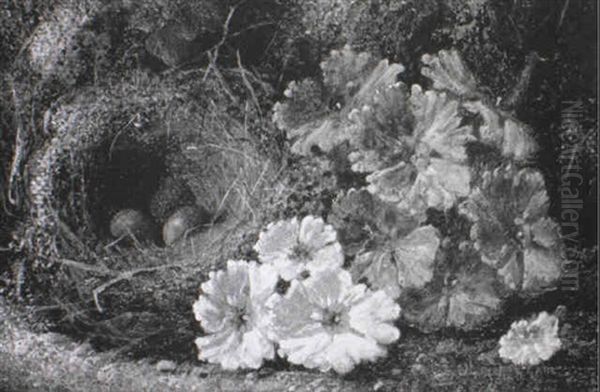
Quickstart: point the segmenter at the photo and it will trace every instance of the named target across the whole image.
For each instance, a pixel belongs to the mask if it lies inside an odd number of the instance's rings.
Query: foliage
[[[561,275],[562,251],[562,243],[558,224],[547,215],[549,201],[541,174],[531,169],[522,169],[518,171],[512,165],[484,173],[483,183],[480,189],[475,189],[470,198],[461,205],[461,211],[469,217],[474,223],[471,229],[471,235],[475,248],[480,251],[484,262],[497,269],[501,279],[510,289],[531,292],[539,291],[552,286]]]
[[[491,99],[479,89],[477,81],[456,50],[443,50],[434,55],[423,55],[422,74],[433,81],[432,90],[413,85],[409,96],[403,84],[387,76],[389,70],[396,74],[403,69],[400,64],[393,68],[382,61],[362,84],[358,83],[371,56],[346,49],[342,52],[333,51],[324,64],[324,87],[331,80],[338,81],[329,88],[352,104],[358,100],[362,106],[349,110],[340,104],[339,108],[346,118],[332,114],[315,122],[305,120],[312,117],[302,112],[301,120],[292,125],[281,121],[281,113],[292,119],[295,107],[294,98],[303,85],[290,84],[294,92],[288,91],[289,100],[275,106],[275,119],[289,135],[300,136],[292,147],[293,152],[308,156],[312,143],[329,152],[336,143],[350,145],[348,157],[354,171],[367,174],[365,190],[377,197],[377,203],[360,191],[351,190],[335,203],[330,220],[339,227],[346,254],[354,257],[351,268],[355,280],[368,282],[373,288],[384,289],[407,309],[405,318],[426,331],[448,326],[466,329],[475,328],[498,314],[508,290],[539,294],[541,287],[553,288],[560,276],[560,241],[555,225],[547,216],[545,189],[542,176],[534,170],[517,172],[509,163],[504,179],[513,178],[515,189],[535,187],[538,193],[516,190],[510,191],[490,184],[499,176],[480,169],[486,163],[475,162],[469,155],[473,145],[481,145],[496,151],[502,160],[521,162],[531,159],[537,147],[528,127],[491,103]],[[463,234],[447,231],[445,235],[463,242],[446,244],[438,254],[441,238],[433,226],[423,225],[434,210],[448,212],[459,207],[472,222],[471,235],[474,245],[472,249]],[[527,214],[523,198],[540,205],[532,217],[520,218],[521,214]],[[523,253],[517,252],[511,234],[504,238],[499,233],[523,232],[517,246]],[[490,262],[488,247],[492,244],[504,253]],[[385,230],[387,217],[396,215],[395,230]],[[472,123],[468,112],[479,114],[483,121]],[[480,187],[487,188],[487,204],[483,205]],[[495,207],[507,218],[493,218]],[[356,97],[347,89],[359,85]],[[508,223],[494,226],[494,219]],[[523,229],[511,230],[516,225],[525,225]],[[457,225],[454,229],[463,230],[465,225]],[[504,197],[503,202],[490,200]],[[381,75],[377,70],[384,64]]]
[[[397,75],[403,68],[397,64],[389,64],[385,59],[378,63],[365,53],[357,53],[345,46],[341,51],[332,51],[328,59],[321,63],[323,75],[322,81],[313,81],[307,80],[300,83],[291,83],[285,93],[289,100],[277,103],[274,107],[274,121],[287,135],[293,142],[291,149],[295,154],[310,155],[315,148],[319,151],[328,152],[345,141],[350,141],[360,136],[360,130],[354,127],[349,116],[352,111],[372,103],[377,90],[394,83]],[[294,112],[297,108],[301,109],[299,113]]]

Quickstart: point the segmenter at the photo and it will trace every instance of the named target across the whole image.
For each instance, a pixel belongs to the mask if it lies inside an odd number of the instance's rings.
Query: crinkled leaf
[[[473,100],[464,104],[464,107],[474,113],[478,113],[483,118],[483,125],[479,127],[480,141],[498,148],[502,153],[506,157],[518,160],[530,159],[537,150],[537,144],[533,138],[530,129],[525,125],[504,112],[485,103],[484,95],[479,90],[476,80],[471,71],[467,68],[457,50],[442,50],[434,55],[425,54],[422,59],[424,66],[421,70],[422,74],[433,81],[434,89],[448,91],[462,99]]]
[[[483,182],[472,190],[468,200],[461,204],[460,211],[473,221],[486,221],[494,226],[501,225],[505,227],[524,222],[533,222],[547,215],[549,200],[546,190],[543,176],[539,171],[529,168],[519,169],[510,163],[497,168],[492,171],[487,171],[482,174]]]
[[[422,74],[434,82],[434,88],[440,90],[446,90],[460,97],[470,97],[479,96],[476,79],[472,73],[465,65],[458,51],[454,50],[441,50],[435,55],[424,54],[422,60],[424,66],[421,70]]]
[[[358,150],[349,156],[353,171],[369,173],[390,166],[400,156],[407,154],[408,150],[405,142],[406,138],[411,132],[410,127],[411,115],[408,105],[408,93],[405,85],[399,82],[381,89],[377,90],[372,99],[372,104],[364,105],[359,109],[354,109],[350,114],[349,118],[360,131],[360,136],[352,142]]]
[[[553,286],[560,277],[560,272],[562,245],[558,225],[551,219],[547,217],[548,199],[543,177],[540,172],[529,168],[519,170],[512,165],[507,165],[484,173],[482,186],[475,189],[467,200],[461,204],[459,210],[472,221],[471,237],[483,261],[497,270],[500,279],[509,289],[527,293],[535,293]]]
[[[412,217],[403,215],[393,206],[386,204],[375,198],[365,189],[357,190],[351,189],[347,192],[339,196],[335,200],[327,220],[336,229],[339,239],[343,246],[345,254],[350,256],[355,254],[364,247],[366,243],[377,238],[392,237],[408,233],[416,227],[417,223]]]
[[[393,252],[398,272],[398,282],[401,288],[421,288],[432,279],[435,258],[440,242],[439,231],[432,226],[428,225],[416,229],[408,235],[395,241],[393,245]]]
[[[391,298],[396,299],[400,296],[401,290],[398,280],[398,270],[394,261],[390,250],[378,250],[374,251],[366,252],[357,255],[351,267],[351,272],[356,283],[365,279],[373,290],[384,290]]]
[[[287,99],[283,102],[278,102],[274,105],[274,109],[273,121],[281,130],[290,131],[317,120],[325,114],[324,105],[322,101],[322,93],[321,86],[313,80],[308,79],[298,82],[292,81],[288,86],[284,93]]]
[[[430,91],[423,92],[419,85],[413,85],[410,100],[415,122],[414,134],[418,153],[434,151],[445,159],[457,162],[462,162],[466,160],[465,144],[469,141],[475,140],[470,126],[461,126],[462,119],[458,112],[459,102],[448,97],[444,92]]]
[[[499,269],[498,273],[506,286],[512,290],[519,290],[526,293],[537,293],[554,287],[561,274],[561,267],[562,259],[559,247],[547,248],[535,245],[531,245],[525,249],[521,254],[514,254],[503,268]]]
[[[351,127],[344,121],[337,116],[330,116],[323,119],[305,124],[288,132],[288,138],[296,141],[291,148],[292,152],[299,155],[310,156],[316,147],[323,152],[329,152],[335,147],[357,136]]]
[[[378,61],[369,54],[364,52],[356,53],[347,45],[340,50],[332,50],[328,58],[320,64],[323,76],[324,85],[328,90],[332,97],[336,97],[346,99],[355,95]]]
[[[396,84],[397,75],[405,69],[399,64],[391,64],[385,59],[378,63],[366,53],[356,53],[347,47],[340,51],[332,51],[331,56],[322,63],[324,91],[319,95],[323,98],[318,109],[315,105],[317,92],[316,82],[302,82],[302,88],[291,84],[285,95],[296,103],[290,104],[286,101],[275,105],[275,121],[279,127],[286,131],[289,139],[293,141],[292,152],[302,155],[310,155],[315,147],[325,152],[329,152],[336,146],[346,141],[351,141],[361,137],[363,129],[351,119],[350,113],[355,109],[361,109],[366,105],[376,104],[378,92]],[[301,94],[294,89],[299,89],[307,92]],[[311,112],[318,115],[307,116]],[[310,105],[303,106],[306,100]],[[298,99],[293,97],[299,95]]]
[[[431,280],[433,276],[435,259],[440,242],[438,230],[431,226],[425,226],[417,228],[405,236],[396,239],[376,250],[360,253],[353,262],[351,269],[356,280],[366,279],[371,287],[384,290],[393,298],[398,298],[402,290],[407,288],[416,289],[421,288]]]
[[[381,92],[392,87],[393,97],[397,99],[397,94],[402,94],[402,84],[397,82],[398,75],[404,71],[404,67],[400,64],[394,63],[389,64],[388,60],[381,60],[371,72],[360,88],[356,95],[352,99],[351,105],[347,105],[352,109],[346,111],[348,113],[355,108],[360,108],[364,105],[370,105],[376,102],[377,96],[381,97]],[[395,88],[399,90],[393,90]]]
[[[481,263],[475,270],[462,270],[456,276],[443,278],[444,284],[440,286],[435,285],[417,293],[408,293],[401,298],[400,302],[404,310],[404,315],[407,320],[425,332],[429,332],[448,327],[452,327],[467,330],[472,330],[491,320],[501,310],[502,302],[502,290],[498,286],[494,271],[485,265]]]
[[[518,209],[523,211],[523,219],[527,221],[531,222],[546,216],[549,208],[549,198],[547,193],[543,176],[539,171],[531,169],[521,169],[514,178],[513,183],[515,202]]]
[[[414,154],[410,163],[403,162],[372,173],[367,177],[369,191],[378,196],[385,201],[397,203],[399,208],[424,220],[427,207],[444,210],[452,207],[459,198],[469,195],[471,178],[469,168],[466,164],[466,153],[465,144],[473,138],[471,126],[461,126],[461,118],[458,112],[459,103],[442,92],[431,91],[423,92],[419,86],[413,86],[410,102],[415,124],[414,132],[411,138],[405,138],[405,146],[411,147]]]
[[[366,178],[369,183],[367,188],[372,194],[376,195],[383,201],[394,203],[399,203],[405,199],[410,191],[418,173],[416,167],[405,162],[401,162],[396,165],[372,173]]]
[[[491,205],[491,201],[483,195],[480,189],[474,189],[469,198],[459,205],[459,212],[464,215],[473,222],[470,233],[470,237],[474,242],[476,249],[481,252],[482,260],[487,264],[495,268],[504,265],[510,257],[514,257],[516,250],[516,245],[508,238],[504,234],[509,217],[505,217],[495,211],[497,208]]]
[[[532,157],[538,149],[529,127],[523,123],[498,110],[492,108],[479,100],[465,103],[464,107],[470,111],[480,115],[483,120],[483,124],[479,128],[480,142],[493,146],[499,149],[504,157],[511,158],[517,160],[526,160]]]
[[[372,236],[376,226],[375,213],[376,208],[375,203],[371,195],[364,190],[359,190],[351,189],[346,193],[337,197],[333,204],[331,213],[328,216],[328,222],[335,228],[346,255],[353,255],[357,253]]]
[[[422,170],[418,174],[410,190],[407,194],[405,199],[401,201],[399,205],[402,210],[407,210],[414,214],[424,217],[424,213],[427,208],[433,208],[441,210],[446,210],[452,207],[456,202],[458,198],[469,196],[471,178],[469,168],[465,165],[459,164],[436,158],[431,158],[428,165]]]
[[[561,245],[560,232],[559,225],[555,221],[551,219],[546,217],[539,220],[532,224],[530,232],[531,234],[531,240],[538,245],[547,248],[553,248]]]
[[[535,246],[530,246],[524,250],[523,261],[523,281],[522,288],[524,291],[537,292],[547,289],[552,289],[561,275],[561,267],[562,259],[559,249],[555,248],[547,248]]]

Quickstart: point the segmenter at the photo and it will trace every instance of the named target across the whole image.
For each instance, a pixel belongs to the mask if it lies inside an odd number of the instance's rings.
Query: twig
[[[115,240],[111,242],[104,247],[105,250],[108,250],[117,244],[123,239],[129,235],[126,233],[122,235]]]
[[[513,88],[510,94],[504,102],[502,106],[506,109],[510,111],[514,110],[521,102],[525,96],[534,70],[536,66],[541,59],[535,51],[529,53],[526,59],[524,67],[516,84]]]
[[[68,259],[62,258],[57,260],[57,262],[66,266],[73,268],[79,269],[85,271],[97,273],[103,275],[117,275],[111,271],[107,267],[103,268],[88,264]]]
[[[265,162],[263,166],[263,169],[260,174],[251,191],[250,193],[251,197],[255,192],[260,182],[261,182],[270,166],[269,162]]]
[[[232,18],[238,6],[235,6],[230,8],[228,15],[224,23],[223,28],[223,32],[220,41],[210,49],[207,51],[210,61],[208,66],[206,72],[203,77],[203,81],[206,81],[211,70],[212,69],[216,69],[216,62],[218,58],[220,48],[226,41],[228,37],[229,33],[229,26]]]
[[[25,260],[23,260],[18,262],[18,265],[16,281],[16,294],[19,301],[23,300],[25,296],[24,294],[26,282],[27,274],[27,265]]]
[[[241,58],[239,50],[236,52],[237,60],[237,64],[241,74],[242,79],[244,83],[244,84],[249,91],[252,97],[254,103],[258,112],[259,116],[262,117],[262,113],[258,99],[255,93],[255,91],[251,84],[248,80],[246,76],[246,72],[248,72],[242,65]]]
[[[249,160],[253,160],[253,158],[249,156],[249,155],[242,151],[231,147],[228,147],[220,145],[213,143],[205,143],[197,147],[210,147],[239,154],[240,155]]]
[[[109,157],[109,161],[112,160],[112,154],[118,138],[121,134],[129,125],[133,123],[133,121],[138,117],[138,113],[137,115],[132,116],[128,122],[123,126],[119,130],[115,135],[109,147],[109,151],[108,153]]]
[[[24,134],[24,126],[22,121],[20,105],[16,90],[14,86],[14,81],[10,79],[11,90],[15,112],[14,114],[16,125],[16,130],[14,152],[12,161],[10,167],[8,183],[8,193],[7,191],[8,200],[13,206],[17,206],[21,203],[16,188],[22,162],[26,154],[26,149],[27,141]]]
[[[556,30],[558,31],[561,27],[563,23],[566,13],[570,3],[570,0],[565,0],[563,7],[561,11],[560,17],[557,26]]]
[[[57,223],[60,231],[68,240],[77,245],[80,251],[89,251],[89,249],[86,245],[70,228],[62,219],[58,219]]]
[[[99,296],[107,289],[112,286],[122,281],[130,280],[136,275],[143,273],[150,273],[171,268],[182,268],[184,265],[176,264],[171,265],[164,265],[153,267],[142,268],[133,270],[125,271],[120,273],[114,278],[104,283],[93,290],[93,294],[94,302],[99,313],[103,313],[104,310],[100,304]]]

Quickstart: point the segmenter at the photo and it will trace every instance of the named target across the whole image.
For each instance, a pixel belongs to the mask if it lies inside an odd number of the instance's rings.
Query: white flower
[[[272,265],[284,280],[291,280],[296,278],[306,271],[313,273],[320,270],[341,267],[344,262],[342,248],[337,240],[337,236],[333,227],[324,223],[322,219],[311,216],[307,216],[300,222],[295,218],[289,220],[270,223],[265,230],[260,234],[259,239],[254,248],[258,252],[259,260],[263,263]]]
[[[209,280],[202,284],[202,293],[193,306],[195,316],[207,335],[195,340],[199,353],[198,358],[213,363],[220,363],[224,369],[251,368],[255,369],[260,367],[264,359],[272,359],[274,355],[274,344],[267,336],[267,312],[264,305],[269,297],[274,294],[278,276],[274,269],[268,265],[260,265],[254,262],[236,261],[229,260],[225,271],[211,272]]]
[[[401,309],[383,290],[372,292],[363,284],[354,285],[348,272],[341,269],[323,271],[302,281],[294,280],[285,296],[275,295],[269,300],[268,307],[272,310],[271,331],[279,344],[279,354],[286,357],[292,364],[300,364],[308,368],[317,368],[324,372],[333,369],[339,373],[347,373],[362,360],[371,361],[386,355],[386,345],[396,341],[400,335],[399,330],[393,326],[393,321],[398,318]]]
[[[534,320],[522,320],[512,323],[511,328],[500,340],[500,346],[499,353],[500,357],[507,359],[517,365],[536,365],[551,358],[553,354],[561,348],[561,342],[558,336],[558,318],[545,312],[541,312]]]

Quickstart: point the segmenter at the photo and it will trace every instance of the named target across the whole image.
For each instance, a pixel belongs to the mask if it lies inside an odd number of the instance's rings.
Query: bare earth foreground
[[[96,353],[87,343],[77,343],[59,334],[52,333],[38,334],[27,331],[6,305],[0,305],[0,391],[12,392],[27,391],[264,391],[425,391],[536,391],[597,390],[597,369],[591,365],[597,362],[596,347],[595,315],[579,311],[568,315],[560,331],[566,346],[552,359],[543,365],[527,369],[502,363],[496,354],[497,339],[478,336],[457,336],[419,335],[409,330],[400,344],[393,348],[386,359],[381,360],[371,367],[365,365],[344,378],[331,374],[298,370],[281,371],[275,363],[256,372],[224,372],[212,365],[169,362],[126,361],[113,352]]]

